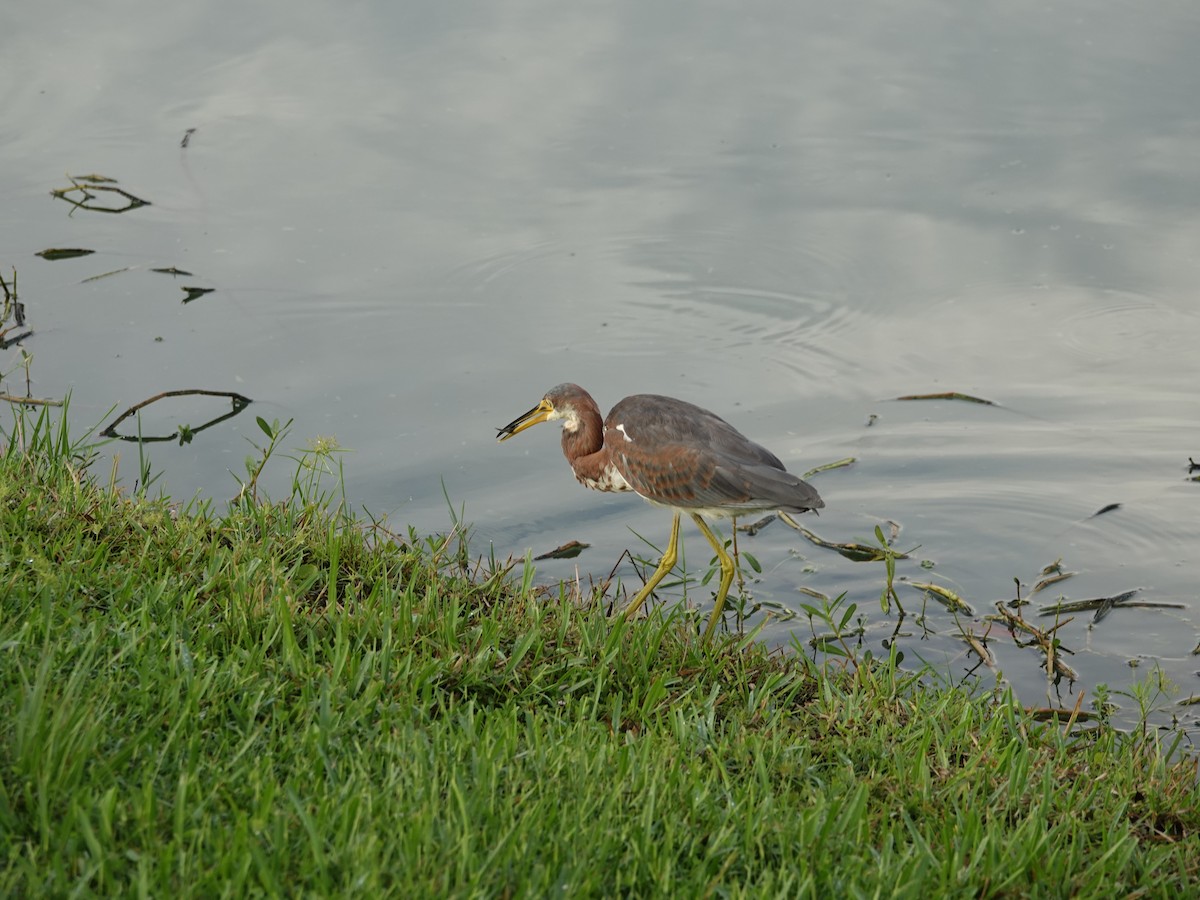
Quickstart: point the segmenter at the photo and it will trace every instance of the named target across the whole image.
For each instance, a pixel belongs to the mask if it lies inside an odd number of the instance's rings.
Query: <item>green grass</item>
[[[824,671],[803,654],[770,653],[748,638],[699,642],[694,621],[675,612],[625,624],[605,617],[603,603],[532,592],[529,566],[473,562],[462,535],[401,538],[327,508],[311,453],[298,459],[295,495],[282,504],[244,498],[227,511],[129,496],[90,479],[64,429],[43,416],[20,425],[0,456],[0,895],[719,896],[1182,896],[1200,890],[1200,832],[1195,765],[1159,746],[1152,733],[1122,734],[1102,724],[1085,730],[1033,722],[1008,695],[972,697],[884,659]]]

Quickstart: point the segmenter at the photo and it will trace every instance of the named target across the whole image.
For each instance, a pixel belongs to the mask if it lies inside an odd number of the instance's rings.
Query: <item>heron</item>
[[[576,384],[564,383],[550,389],[536,406],[497,431],[500,443],[541,422],[561,421],[561,448],[578,481],[590,489],[609,492],[633,491],[650,503],[673,510],[673,522],[668,544],[653,574],[621,614],[627,618],[635,614],[676,562],[681,514],[687,512],[715,551],[722,575],[703,640],[709,641],[720,618],[735,571],[734,562],[705,520],[768,511],[799,513],[821,509],[825,504],[812,486],[787,470],[779,458],[712,412],[682,400],[654,394],[630,395],[615,405],[604,419],[592,395]]]

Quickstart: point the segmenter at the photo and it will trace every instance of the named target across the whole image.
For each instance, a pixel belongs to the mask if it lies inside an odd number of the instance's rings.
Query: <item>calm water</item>
[[[546,388],[569,379],[590,388],[604,408],[639,390],[673,394],[712,408],[800,471],[851,455],[858,465],[815,477],[828,509],[808,525],[830,540],[864,539],[887,520],[902,526],[896,546],[918,548],[899,574],[953,588],[982,616],[1057,559],[1077,575],[1036,599],[1087,599],[1142,587],[1141,599],[1184,608],[1116,610],[1093,628],[1086,612],[1059,631],[1080,681],[1049,689],[1038,656],[992,626],[996,666],[1029,704],[1073,703],[1101,681],[1122,689],[1158,664],[1186,696],[1200,693],[1196,531],[1200,484],[1187,480],[1188,456],[1199,456],[1200,220],[1199,7],[1187,4],[1008,3],[984,10],[948,2],[709,4],[463,2],[452,4],[159,4],[132,0],[93,7],[78,28],[30,3],[0,14],[0,269],[16,267],[30,325],[34,395],[72,395],[72,419],[90,426],[163,389],[202,388],[246,393],[255,405],[183,446],[156,444],[148,452],[171,495],[232,496],[257,416],[295,420],[293,443],[332,434],[346,447],[347,497],[398,526],[440,531],[450,523],[442,486],[474,526],[478,553],[539,554],[573,538],[592,545],[579,559],[540,564],[542,580],[605,576],[624,550],[665,539],[670,517],[632,498],[593,495],[574,484],[549,425],[497,447],[492,430],[535,404]],[[795,610],[803,588],[850,595],[868,614],[865,645],[877,652],[894,625],[878,611],[881,566],[852,563],[776,525],[742,542],[765,566],[753,596]],[[903,646],[960,679],[975,666],[946,611],[930,605],[924,629],[909,619]],[[65,175],[104,174],[153,204],[118,216],[78,210],[48,192],[70,185]],[[219,400],[148,408],[143,432],[168,433],[225,411]],[[895,401],[902,394],[962,391],[1000,404]],[[0,354],[7,391],[25,391],[15,346]],[[50,263],[33,255],[52,246],[94,248],[92,256]],[[770,625],[766,639],[783,644],[809,630],[803,619]],[[685,527],[694,571],[709,549]],[[120,446],[126,482],[136,478],[135,448]],[[1168,706],[1164,714],[1195,723],[1197,707]],[[280,493],[292,474],[283,464],[268,473]],[[214,289],[186,305],[182,285]],[[915,610],[921,593],[902,585],[901,600]],[[989,686],[998,675],[980,667],[970,679]]]

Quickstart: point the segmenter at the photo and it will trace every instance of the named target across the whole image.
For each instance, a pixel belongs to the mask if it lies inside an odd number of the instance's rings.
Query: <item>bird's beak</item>
[[[538,405],[502,428],[498,429],[498,442],[502,442],[526,429],[542,422],[547,421],[553,412],[553,407],[548,400],[544,399]]]

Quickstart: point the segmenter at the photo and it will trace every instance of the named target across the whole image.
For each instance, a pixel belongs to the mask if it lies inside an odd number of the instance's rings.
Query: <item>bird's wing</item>
[[[632,445],[627,448],[616,448],[613,453],[613,462],[634,491],[647,499],[664,505],[695,509],[724,510],[732,514],[742,511],[777,509],[795,512],[824,507],[815,489],[794,475],[774,466],[757,463],[746,464],[708,449],[670,445],[659,447],[655,453],[641,453]]]
[[[720,456],[745,465],[764,465],[784,470],[784,464],[770,451],[747,438],[731,425],[710,411],[678,399],[655,395],[632,395],[614,406],[605,422],[606,431],[617,431],[630,443],[640,444],[649,452],[668,447],[707,449]],[[610,436],[609,441],[621,443]]]

